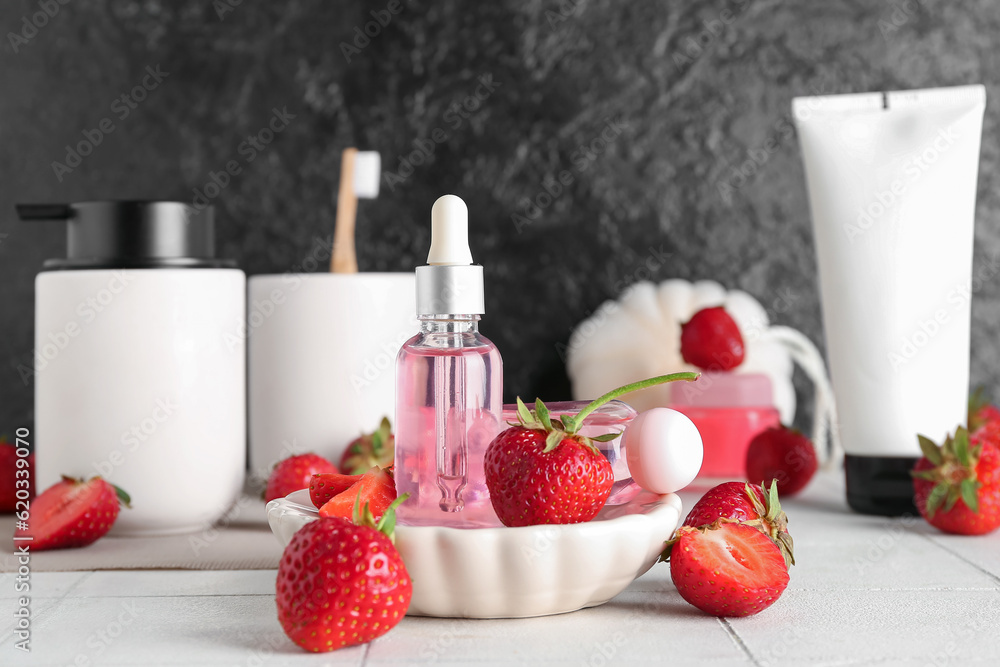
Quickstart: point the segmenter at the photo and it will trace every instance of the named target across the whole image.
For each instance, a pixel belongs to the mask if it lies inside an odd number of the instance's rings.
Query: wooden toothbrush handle
[[[337,202],[336,223],[330,268],[332,273],[358,273],[358,268],[355,249],[355,224],[357,208],[357,199],[354,187],[355,157],[358,149],[348,148],[343,151],[342,158],[340,180]]]

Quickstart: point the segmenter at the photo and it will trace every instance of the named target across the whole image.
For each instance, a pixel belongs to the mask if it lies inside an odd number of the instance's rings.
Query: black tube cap
[[[179,268],[234,267],[235,262],[215,258],[214,233],[214,209],[210,206],[198,209],[186,203],[173,201],[91,201],[67,204],[20,204],[15,207],[21,220],[64,220],[67,224],[67,257],[45,261],[45,269],[146,268]]]
[[[872,457],[847,454],[845,458],[845,472],[848,504],[855,511],[860,513],[888,516],[918,515],[914,503],[914,487],[910,472],[919,459],[914,457]]]

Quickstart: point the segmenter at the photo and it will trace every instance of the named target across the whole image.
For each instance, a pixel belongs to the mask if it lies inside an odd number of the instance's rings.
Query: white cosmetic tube
[[[938,89],[796,98],[792,106],[804,161],[818,260],[827,354],[840,420],[840,433],[845,452],[848,504],[858,512],[892,515],[914,512],[912,483],[909,472],[919,454],[918,433],[939,441],[966,421],[969,379],[971,278],[976,189],[985,95],[982,85]]]

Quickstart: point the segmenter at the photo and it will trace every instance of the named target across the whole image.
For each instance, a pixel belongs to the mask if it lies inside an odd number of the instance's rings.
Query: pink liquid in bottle
[[[404,344],[397,358],[397,395],[395,451],[395,481],[398,494],[410,493],[411,497],[397,509],[398,523],[405,525],[434,525],[464,528],[497,527],[502,525],[493,509],[485,482],[484,461],[486,447],[502,429],[502,360],[496,346],[478,332],[478,315],[444,319],[422,318],[421,332]]]

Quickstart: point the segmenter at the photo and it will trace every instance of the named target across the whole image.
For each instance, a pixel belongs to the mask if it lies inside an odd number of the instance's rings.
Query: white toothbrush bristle
[[[378,196],[381,173],[381,165],[380,154],[375,151],[358,151],[355,157],[354,172],[354,188],[355,196],[359,198],[372,199]]]

